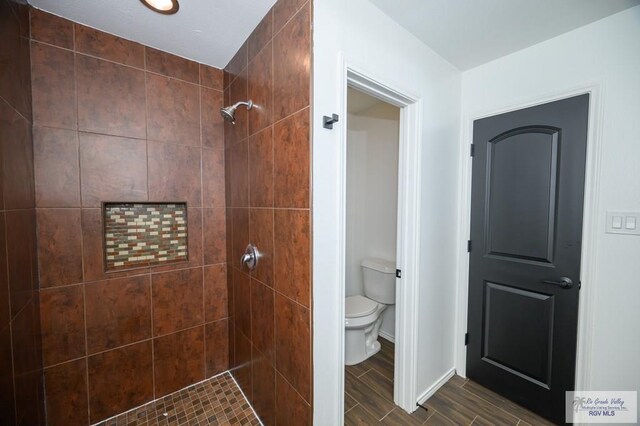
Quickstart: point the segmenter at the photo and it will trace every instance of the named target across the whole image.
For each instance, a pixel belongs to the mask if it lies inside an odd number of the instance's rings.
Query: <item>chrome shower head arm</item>
[[[225,120],[235,125],[235,113],[236,109],[240,106],[246,106],[247,110],[251,110],[254,104],[250,98],[248,101],[240,101],[230,106],[220,108],[220,113]]]
[[[239,106],[245,106],[247,110],[251,110],[252,109],[254,104],[253,103],[251,99],[247,100],[249,101],[240,101],[235,103],[232,107],[234,110]]]

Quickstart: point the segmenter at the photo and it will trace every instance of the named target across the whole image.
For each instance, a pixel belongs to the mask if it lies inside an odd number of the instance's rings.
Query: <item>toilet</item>
[[[366,258],[361,263],[364,285],[364,296],[359,295],[347,297],[345,303],[345,365],[355,365],[376,354],[381,349],[378,340],[379,330],[383,319],[382,314],[388,305],[395,305],[395,262],[376,258]]]

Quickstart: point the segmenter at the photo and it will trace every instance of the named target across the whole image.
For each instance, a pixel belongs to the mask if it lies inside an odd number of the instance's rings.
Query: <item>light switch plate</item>
[[[607,211],[606,216],[606,233],[634,235],[640,235],[640,212],[619,212]]]

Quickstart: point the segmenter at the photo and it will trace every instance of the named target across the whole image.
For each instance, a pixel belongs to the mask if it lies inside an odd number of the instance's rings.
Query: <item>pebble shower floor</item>
[[[98,426],[137,426],[218,425],[261,425],[252,408],[229,373],[225,373],[183,389],[162,398],[98,423]]]

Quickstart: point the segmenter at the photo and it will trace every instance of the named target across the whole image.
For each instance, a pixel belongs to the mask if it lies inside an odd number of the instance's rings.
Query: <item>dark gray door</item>
[[[582,224],[589,94],[571,98],[475,121],[473,131],[474,154],[472,171],[471,234],[468,321],[467,375],[471,379],[557,423],[564,423],[565,391],[574,389]]]

